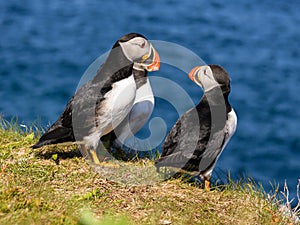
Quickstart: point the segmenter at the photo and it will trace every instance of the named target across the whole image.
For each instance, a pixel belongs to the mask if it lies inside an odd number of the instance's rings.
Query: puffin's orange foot
[[[205,187],[204,187],[206,191],[210,191],[210,187],[211,183],[210,180],[206,180],[206,178],[204,181]]]
[[[99,159],[97,155],[95,150],[90,150],[91,158],[91,160],[94,164],[99,165],[101,164]],[[102,159],[101,161],[103,161]]]

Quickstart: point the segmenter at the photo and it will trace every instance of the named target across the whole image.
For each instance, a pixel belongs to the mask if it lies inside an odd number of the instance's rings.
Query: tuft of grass
[[[227,185],[216,185],[209,193],[193,183],[183,182],[179,179],[171,179],[167,181],[141,185],[123,184],[109,179],[90,166],[80,155],[76,145],[53,145],[34,150],[30,148],[37,140],[31,127],[26,132],[15,129],[15,125],[6,124],[0,128],[0,224],[80,224],[84,225],[97,224],[101,225],[112,224],[118,225],[129,224],[239,224],[293,224],[294,222],[290,215],[283,214],[278,204],[269,200],[262,188],[250,179],[237,182],[230,181]],[[142,168],[154,163],[150,160],[139,160],[132,162],[123,162]]]

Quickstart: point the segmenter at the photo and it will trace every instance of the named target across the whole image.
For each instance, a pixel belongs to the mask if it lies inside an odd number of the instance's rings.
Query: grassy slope
[[[127,186],[107,180],[99,174],[93,171],[87,162],[79,156],[75,146],[54,146],[46,147],[36,151],[31,150],[30,147],[36,140],[33,135],[29,133],[23,134],[9,130],[5,131],[0,128],[0,224],[131,224],[292,224],[289,218],[284,218],[274,204],[270,204],[256,188],[250,183],[228,185],[224,188],[218,188],[209,192],[205,191],[197,186],[175,180],[161,182],[151,185]],[[60,152],[57,159],[53,152]]]

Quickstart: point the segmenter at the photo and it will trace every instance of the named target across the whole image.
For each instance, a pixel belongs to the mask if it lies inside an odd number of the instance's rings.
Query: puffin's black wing
[[[225,140],[225,131],[224,133],[225,127],[224,129],[211,133],[213,135],[211,135],[209,140],[205,147],[204,151],[199,155],[197,154],[198,148],[195,152],[195,163],[191,162],[191,167],[197,166],[197,170],[200,172],[203,172],[208,170],[213,167],[221,152],[222,152]],[[196,170],[196,168],[193,169]]]
[[[163,145],[161,157],[164,157],[169,155],[173,153],[175,149],[178,144],[181,134],[181,119],[179,119],[175,124],[167,136],[165,140]]]
[[[31,147],[34,148],[38,148],[44,145],[76,141],[82,141],[84,137],[89,135],[91,129],[98,126],[96,119],[103,113],[102,103],[105,98],[105,94],[109,92],[112,88],[113,83],[117,81],[125,78],[132,74],[132,64],[124,63],[125,66],[121,70],[113,69],[117,66],[110,66],[109,69],[105,69],[102,65],[94,78],[82,86],[70,100],[62,114],[58,119],[44,134],[36,144]],[[112,75],[112,71],[117,71]],[[115,56],[111,54],[112,59]]]
[[[45,145],[71,141],[75,141],[75,140],[72,127],[72,107],[74,99],[74,95],[68,103],[64,111],[60,116],[56,122],[45,132],[36,144],[32,146],[33,149],[41,147]]]
[[[175,124],[165,140],[163,147],[161,158],[156,161],[156,167],[169,166],[180,168],[191,171],[203,171],[213,165],[222,149],[225,138],[225,134],[224,129],[219,129],[215,132],[214,126],[211,126],[210,110],[200,109],[194,108],[185,113]]]
[[[205,149],[200,145],[204,141],[205,143],[205,137],[208,135],[209,129],[205,129],[205,124],[199,124],[199,116],[195,107],[185,113],[176,123],[171,130],[167,136],[163,145],[161,158],[156,161],[156,165],[159,167],[164,166],[170,166],[182,168],[193,156],[194,152],[196,148]]]
[[[76,140],[80,140],[86,135],[88,135],[88,132],[94,124],[95,114],[100,113],[99,109],[104,98],[103,96],[111,89],[111,85],[104,85],[108,82],[105,80],[99,80],[94,84],[92,80],[88,82],[78,90],[76,94],[71,98],[63,112],[55,123],[44,133],[40,139],[32,148],[37,148],[41,147],[45,145],[61,143],[66,142],[73,142]],[[75,124],[75,130],[73,129]]]

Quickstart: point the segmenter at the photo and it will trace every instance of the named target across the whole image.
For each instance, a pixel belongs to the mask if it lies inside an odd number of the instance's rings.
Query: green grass
[[[95,171],[79,154],[76,145],[53,145],[34,150],[29,147],[37,141],[34,135],[34,129],[30,128],[25,131],[18,128],[18,124],[8,123],[0,129],[0,224],[75,224],[90,225],[95,224],[104,225],[113,224],[117,225],[132,224],[261,224],[294,224],[289,216],[285,216],[279,211],[277,202],[270,202],[263,190],[250,180],[241,182],[231,182],[224,186],[217,186],[210,192],[204,190],[197,185],[183,182],[179,179],[158,182],[150,185],[127,185],[110,180]],[[144,160],[139,162],[127,162],[143,166],[148,166],[154,162]]]

